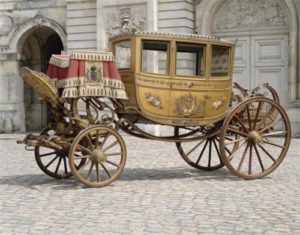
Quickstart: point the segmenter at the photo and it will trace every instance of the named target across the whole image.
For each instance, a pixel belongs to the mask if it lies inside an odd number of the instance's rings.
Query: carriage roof
[[[205,35],[196,34],[182,33],[171,33],[167,32],[147,31],[139,31],[131,34],[127,33],[119,34],[109,39],[113,41],[118,40],[118,38],[137,37],[141,37],[160,38],[165,39],[186,40],[194,40],[198,41],[220,43],[224,43],[232,45],[235,45],[235,42],[233,42],[216,37]]]

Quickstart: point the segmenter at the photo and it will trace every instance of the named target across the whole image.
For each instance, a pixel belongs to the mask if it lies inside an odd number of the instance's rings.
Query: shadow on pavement
[[[193,169],[172,167],[174,168],[147,169],[143,168],[131,168],[125,169],[118,180],[121,181],[134,181],[151,180],[155,181],[162,180],[183,179],[190,178],[191,180],[202,181],[226,181],[224,180],[232,181],[236,181],[243,180],[231,174],[228,170],[224,168],[214,171],[206,172],[208,171],[201,171]],[[2,176],[0,179],[0,185],[8,185],[19,186],[35,190],[39,190],[45,187],[50,187],[55,190],[81,189],[86,188],[72,177],[68,179],[55,179],[43,174],[26,174],[24,175],[20,175]]]
[[[40,190],[41,188],[48,187],[48,186],[54,188],[58,186],[61,187],[66,188],[64,189],[70,188],[74,189],[78,186],[77,182],[75,182],[73,178],[69,179],[55,179],[43,174],[25,174],[23,175],[18,175],[2,176],[0,179],[0,185],[5,185],[18,186],[27,188],[35,190]]]
[[[207,180],[215,180],[219,181],[228,180],[240,180],[239,178],[234,176],[225,168],[214,171],[204,171],[186,168],[173,167],[173,168],[148,169],[142,168],[134,168],[124,169],[124,170],[119,180],[124,181],[152,180],[160,180],[179,179],[190,178],[194,180],[200,180],[198,181]]]

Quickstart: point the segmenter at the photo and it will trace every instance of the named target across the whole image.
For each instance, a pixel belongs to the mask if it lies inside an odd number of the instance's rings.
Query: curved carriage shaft
[[[245,179],[254,179],[263,177],[269,174],[276,169],[285,157],[289,147],[291,135],[291,130],[289,120],[287,115],[281,106],[275,101],[262,97],[253,97],[243,102],[239,105],[228,115],[224,121],[221,135],[220,136],[220,152],[223,161],[230,171],[234,174]],[[225,149],[233,149],[231,152]],[[233,144],[236,147],[232,148]]]
[[[253,96],[260,96],[271,99],[272,100],[276,102],[276,103],[280,103],[279,97],[275,89],[267,83],[266,83],[257,87],[252,90],[250,95]]]
[[[245,89],[238,84],[239,83],[234,83],[232,89],[232,93],[233,93],[231,102],[233,107],[234,106],[236,105],[240,102],[250,97],[257,96],[268,98],[276,102],[276,103],[280,103],[279,97],[275,89],[267,83],[262,84],[251,90],[249,90]]]
[[[121,136],[113,129],[100,125],[90,127],[81,132],[75,139],[71,147],[69,156],[70,160],[70,167],[75,178],[82,183],[88,186],[95,187],[101,187],[111,183],[120,175],[124,168],[126,159],[126,149],[125,144]],[[83,159],[85,159],[85,163],[79,168],[75,166]]]

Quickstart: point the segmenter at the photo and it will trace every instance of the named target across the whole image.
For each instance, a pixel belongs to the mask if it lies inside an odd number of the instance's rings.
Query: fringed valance
[[[102,97],[106,97],[120,99],[128,99],[126,94],[124,85],[119,74],[113,55],[110,53],[74,51],[70,55],[53,55],[50,60],[47,74],[55,83],[58,88],[63,88],[62,97],[66,98],[83,97],[91,96]]]

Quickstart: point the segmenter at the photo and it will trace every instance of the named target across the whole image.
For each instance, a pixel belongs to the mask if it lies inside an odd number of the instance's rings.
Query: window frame
[[[133,53],[132,46],[133,45],[132,40],[131,38],[123,38],[123,39],[116,41],[113,43],[113,53],[116,61],[117,63],[116,47],[117,44],[127,41],[130,43],[130,64],[129,68],[119,68],[118,66],[118,70],[130,70],[132,71],[134,67],[133,60],[133,55],[134,57]]]
[[[172,40],[163,40],[155,38],[141,38],[140,41],[140,51],[139,66],[139,70],[141,74],[158,76],[161,77],[171,77],[171,73],[172,73],[170,66],[171,56],[171,50]],[[167,70],[165,74],[159,73],[155,73],[143,71],[143,58],[144,42],[146,41],[150,41],[163,42],[167,43],[167,52],[166,50],[167,55],[166,68]]]
[[[174,69],[175,69],[174,73],[174,77],[179,79],[188,78],[206,79],[207,65],[207,43],[188,42],[188,41],[175,40],[175,45],[174,54],[175,52],[174,59],[175,57],[174,65]],[[177,55],[178,51],[177,48],[177,44],[188,44],[199,45],[203,46],[203,64],[204,62],[203,69],[203,74],[201,75],[183,75],[177,74]],[[196,70],[199,69],[198,65],[196,69]],[[197,65],[200,63],[198,62],[196,65]],[[199,60],[198,56],[197,59],[198,60]]]
[[[227,78],[231,76],[232,76],[233,67],[232,58],[232,46],[220,44],[216,44],[212,43],[210,46],[210,65],[209,77],[215,79],[220,79]],[[228,48],[229,52],[228,55],[228,63],[227,74],[225,75],[213,75],[212,73],[212,69],[213,51],[213,47],[223,47]]]

